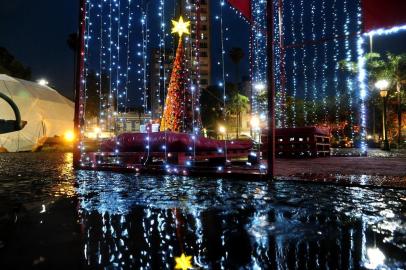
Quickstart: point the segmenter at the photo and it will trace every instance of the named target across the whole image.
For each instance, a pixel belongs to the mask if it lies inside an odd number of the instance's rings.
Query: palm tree
[[[228,101],[226,113],[230,115],[234,115],[237,117],[236,122],[237,120],[236,129],[236,134],[237,140],[240,132],[241,120],[241,114],[244,112],[248,112],[250,108],[249,100],[246,96],[239,94],[238,87],[239,89],[238,83],[239,85],[240,79],[239,64],[244,57],[244,53],[242,48],[237,47],[233,47],[229,52],[229,56],[232,61],[235,65],[235,88],[233,92],[232,90],[230,101],[229,103]]]
[[[366,61],[366,69],[368,72],[368,84],[370,89],[373,89],[375,82],[381,79],[385,79],[389,81],[391,85],[389,90],[393,90],[396,92],[397,98],[398,136],[398,146],[400,146],[401,140],[402,114],[402,94],[403,90],[402,87],[406,82],[406,54],[394,55],[396,54],[388,53],[384,59],[379,53],[369,53],[365,55]],[[358,72],[358,67],[356,63],[351,62],[341,61],[340,64],[341,68],[354,73]],[[375,102],[372,100],[373,104]]]
[[[239,65],[241,61],[244,57],[244,53],[242,49],[238,47],[233,47],[229,52],[229,56],[232,61],[235,65],[236,70],[235,73],[236,84],[238,85],[240,77],[239,70]]]
[[[391,83],[392,87],[396,90],[397,99],[397,103],[398,133],[398,147],[400,146],[401,142],[402,115],[402,85],[406,83],[406,53],[398,55],[393,54],[388,52],[387,57],[387,61],[385,61],[385,69],[383,73],[383,76],[388,79]]]
[[[236,134],[237,140],[239,137],[241,122],[241,117],[242,113],[244,113],[248,112],[250,107],[250,103],[248,97],[242,95],[237,92],[231,97],[230,101],[227,105],[227,114],[230,115],[235,115],[237,119],[236,120]]]

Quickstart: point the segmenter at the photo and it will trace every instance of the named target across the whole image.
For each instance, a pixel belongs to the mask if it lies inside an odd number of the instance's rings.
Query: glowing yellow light
[[[176,264],[175,269],[179,269],[186,270],[192,268],[193,268],[192,263],[191,265],[192,256],[185,256],[184,252],[180,257],[175,257]]]
[[[251,119],[250,123],[252,128],[257,130],[258,129],[260,128],[260,120],[257,116],[253,116]]]
[[[36,82],[40,85],[42,86],[46,86],[50,83],[45,79],[40,79]]]
[[[74,140],[75,136],[73,132],[71,131],[67,131],[64,136],[64,139],[68,142],[72,142]]]
[[[225,132],[226,134],[226,128],[223,126],[219,126],[219,132],[224,134]]]
[[[387,90],[389,86],[389,82],[386,80],[380,80],[375,83],[375,87],[379,89],[380,90]]]
[[[185,22],[182,16],[180,16],[179,21],[172,20],[173,27],[172,29],[172,33],[178,33],[179,37],[182,37],[183,34],[190,34],[188,26],[189,27],[190,25],[190,21]]]

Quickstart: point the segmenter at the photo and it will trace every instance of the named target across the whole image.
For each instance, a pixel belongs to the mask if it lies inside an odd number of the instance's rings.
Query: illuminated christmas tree
[[[180,17],[179,22],[172,20],[173,26],[172,33],[177,33],[179,36],[179,42],[174,62],[169,85],[160,127],[160,131],[186,132],[191,132],[193,129],[193,113],[192,104],[194,103],[188,81],[188,76],[189,76],[187,68],[185,64],[186,62],[182,39],[183,34],[189,34],[188,28],[191,22],[184,22],[182,17]]]

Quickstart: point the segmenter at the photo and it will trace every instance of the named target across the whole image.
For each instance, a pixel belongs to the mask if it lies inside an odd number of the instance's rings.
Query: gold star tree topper
[[[192,256],[185,256],[184,252],[180,257],[175,257],[176,264],[175,269],[187,270],[188,269],[193,268],[192,263],[191,265]]]
[[[190,34],[189,30],[190,22],[191,21],[184,21],[182,16],[180,16],[179,21],[172,20],[173,27],[171,33],[178,33],[179,37],[181,38],[183,34]]]

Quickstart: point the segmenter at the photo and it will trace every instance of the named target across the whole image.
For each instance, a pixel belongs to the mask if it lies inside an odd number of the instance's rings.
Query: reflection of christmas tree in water
[[[182,33],[189,34],[188,26],[190,25],[190,22],[184,22],[181,16],[178,22],[172,21],[174,26],[172,33],[179,33],[179,42],[174,62],[164,108],[160,129],[162,131],[184,132],[187,133],[193,131],[194,124],[198,118],[194,113],[194,108],[196,101],[196,99],[192,93],[191,85],[188,81],[189,73],[186,65],[187,61],[184,50],[182,38]]]

